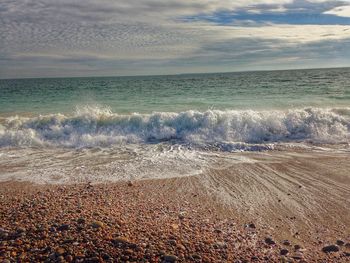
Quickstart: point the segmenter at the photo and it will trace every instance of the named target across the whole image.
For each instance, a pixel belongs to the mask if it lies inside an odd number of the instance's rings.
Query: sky
[[[154,75],[211,72],[221,72],[302,68],[339,67],[350,66],[350,0],[337,1],[315,0],[135,0],[0,0],[0,78],[57,77],[88,76]]]

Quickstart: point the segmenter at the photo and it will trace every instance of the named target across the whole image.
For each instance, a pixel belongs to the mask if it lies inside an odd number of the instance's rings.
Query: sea
[[[340,151],[350,154],[350,68],[293,70],[156,76],[10,79],[0,80],[0,181],[15,180],[43,183],[70,183],[130,180],[198,175],[206,170],[240,162],[256,162],[247,153],[267,153],[277,151],[307,149],[321,151]]]

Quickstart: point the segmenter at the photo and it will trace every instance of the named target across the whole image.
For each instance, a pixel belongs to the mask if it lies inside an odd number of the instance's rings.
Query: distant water
[[[115,113],[127,113],[178,112],[190,110],[205,111],[209,109],[226,110],[235,110],[250,109],[254,110],[285,109],[311,107],[350,107],[350,68],[345,69],[332,69],[256,72],[165,76],[133,77],[70,78],[42,79],[0,80],[0,113],[27,113],[36,114],[59,113],[72,113],[77,106],[94,105],[108,106]]]
[[[137,144],[152,144],[160,142],[166,142],[203,148],[214,148],[225,151],[242,150],[258,150],[271,147],[271,144],[301,142],[341,144],[349,144],[350,132],[350,68],[343,69],[327,69],[234,73],[135,77],[70,78],[42,79],[0,80],[0,146],[26,146],[93,147],[108,147],[114,145]]]

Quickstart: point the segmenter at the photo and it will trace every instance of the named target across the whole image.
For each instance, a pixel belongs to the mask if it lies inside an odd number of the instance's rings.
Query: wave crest
[[[178,113],[158,112],[150,114],[141,114],[135,113],[128,115],[120,115],[112,112],[109,108],[93,107],[79,107],[73,115],[55,114],[29,118],[15,116],[6,119],[4,123],[0,128],[0,146],[49,146],[82,147],[107,146],[129,143],[156,143],[162,141],[172,141],[192,145],[225,145],[246,143],[247,144],[262,144],[286,142],[341,143],[348,143],[350,138],[350,108],[325,109],[315,108],[296,109],[284,111],[260,111],[246,110],[242,111],[230,110],[223,111],[217,110],[209,110],[204,112],[194,111],[187,111]]]

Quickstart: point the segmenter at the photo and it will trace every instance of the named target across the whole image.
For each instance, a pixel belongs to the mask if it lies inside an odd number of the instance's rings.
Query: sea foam
[[[178,113],[166,112],[155,112],[151,114],[140,114],[136,113],[125,115],[114,113],[108,108],[86,106],[78,108],[72,115],[54,114],[29,118],[16,116],[7,118],[0,127],[0,146],[37,146],[41,147],[52,146],[80,148],[85,147],[109,147],[114,145],[167,142],[205,147],[215,146],[221,149],[230,151],[245,144],[252,144],[259,148],[259,145],[264,145],[288,142],[336,143],[349,143],[350,135],[350,108],[327,109],[317,108],[292,109],[284,111],[280,110],[261,111],[245,110],[210,110],[202,112],[192,110]]]

